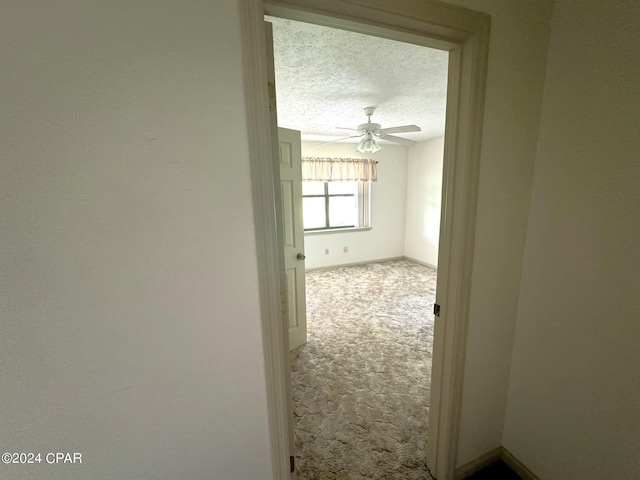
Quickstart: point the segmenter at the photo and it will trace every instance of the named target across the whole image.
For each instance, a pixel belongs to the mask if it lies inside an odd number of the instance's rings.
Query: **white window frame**
[[[324,227],[308,229],[304,229],[304,235],[311,235],[321,233],[335,233],[343,231],[350,231],[367,229],[371,229],[371,182],[357,181],[357,191],[355,194],[357,198],[358,218],[358,224],[353,226],[344,226],[330,227],[326,222]],[[330,214],[328,203],[328,198],[333,195],[328,194],[328,182],[323,182],[325,191],[324,195],[303,195],[303,199],[306,197],[324,197],[326,200],[325,206],[327,214],[327,222]]]

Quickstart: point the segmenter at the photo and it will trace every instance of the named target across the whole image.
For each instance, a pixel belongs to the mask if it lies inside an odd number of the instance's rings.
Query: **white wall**
[[[640,169],[639,157],[640,63],[637,52],[640,9],[638,2],[609,2],[591,1],[557,1],[553,17],[539,142],[521,286],[504,437],[504,445],[542,479],[638,479],[640,468]]]
[[[406,221],[404,255],[437,268],[440,224],[443,163],[444,137],[440,137],[422,142],[409,147],[408,158],[408,168]]]
[[[458,455],[459,466],[501,445],[522,260],[533,174],[551,10],[551,2],[546,0],[528,1],[498,0],[445,0],[449,3],[485,12],[491,15],[490,45],[481,156],[477,216],[465,374]]]
[[[1,479],[267,479],[271,474],[261,331],[237,3],[230,0],[212,2],[59,0],[55,2],[2,2],[0,9],[0,137],[0,328],[0,442],[3,452],[82,452],[82,466],[0,465]]]
[[[372,261],[403,256],[404,251],[405,214],[407,179],[407,147],[384,144],[381,150],[372,155],[363,155],[355,151],[356,143],[334,144],[318,147],[319,142],[302,142],[302,156],[337,156],[359,158],[374,158],[378,162],[378,182],[372,182],[371,213],[371,229],[349,232],[305,234],[306,269],[337,265]],[[348,253],[343,252],[344,246],[348,247]],[[329,255],[325,255],[325,249],[329,249]]]

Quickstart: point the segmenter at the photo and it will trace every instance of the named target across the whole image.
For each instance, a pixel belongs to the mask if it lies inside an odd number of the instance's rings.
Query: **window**
[[[302,157],[302,177],[304,228],[305,232],[370,227],[370,189],[371,182],[377,181],[377,162],[371,159],[354,158]]]
[[[368,227],[370,215],[370,182],[354,181],[328,182],[316,181],[302,181],[303,203],[304,231],[311,231]]]

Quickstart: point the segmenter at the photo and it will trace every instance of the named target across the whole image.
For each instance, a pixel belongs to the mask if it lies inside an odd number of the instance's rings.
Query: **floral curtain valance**
[[[302,181],[358,181],[373,182],[377,181],[377,162],[370,159],[344,158],[308,157],[302,157]]]

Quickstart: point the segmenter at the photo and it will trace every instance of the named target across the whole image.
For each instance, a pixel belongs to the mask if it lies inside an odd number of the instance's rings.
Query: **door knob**
[[[296,258],[298,259],[296,260],[305,260],[305,258],[306,258],[304,254],[300,253],[298,253]]]

